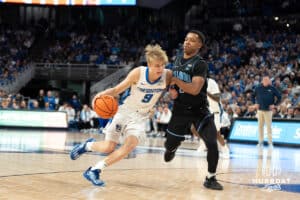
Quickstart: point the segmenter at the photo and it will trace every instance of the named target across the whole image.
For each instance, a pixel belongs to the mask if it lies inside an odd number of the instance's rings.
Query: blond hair
[[[168,61],[168,57],[166,53],[161,47],[160,45],[156,44],[154,45],[147,45],[145,49],[145,54],[147,62],[151,63],[154,59],[155,60],[163,61],[165,65]]]

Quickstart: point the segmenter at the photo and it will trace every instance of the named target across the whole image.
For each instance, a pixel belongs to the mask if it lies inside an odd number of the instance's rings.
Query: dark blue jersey
[[[202,76],[205,81],[205,82],[199,94],[195,95],[192,95],[184,92],[178,88],[179,94],[178,98],[174,101],[175,106],[176,105],[180,105],[193,108],[208,109],[207,92],[207,80],[208,66],[206,62],[198,55],[196,55],[188,59],[184,59],[182,55],[181,56],[177,56],[177,57],[174,63],[173,72],[173,76],[185,82],[190,83],[192,82],[192,78],[196,76]]]

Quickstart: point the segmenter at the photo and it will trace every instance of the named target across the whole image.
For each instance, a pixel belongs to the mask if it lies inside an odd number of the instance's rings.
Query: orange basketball
[[[94,107],[94,110],[101,118],[106,119],[112,118],[116,113],[118,109],[118,103],[116,99],[112,96],[108,95],[103,95],[95,99],[93,109]]]

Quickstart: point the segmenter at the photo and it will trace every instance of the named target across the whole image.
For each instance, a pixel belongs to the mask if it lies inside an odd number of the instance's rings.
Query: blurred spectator
[[[55,97],[53,95],[51,90],[50,90],[48,91],[47,92],[47,96],[44,97],[45,106],[45,110],[55,110],[56,106]]]
[[[1,109],[9,109],[10,107],[9,103],[10,105],[10,101],[8,96],[3,96],[5,97],[2,97],[1,105]]]
[[[40,109],[44,109],[45,107],[45,93],[43,89],[40,89],[39,91],[39,95],[37,97],[38,104]]]
[[[75,111],[68,102],[64,102],[62,106],[59,107],[58,111],[62,112],[66,112],[67,116],[68,126],[70,128],[78,129],[78,123],[75,118],[76,114],[75,116]]]
[[[168,107],[169,106],[164,106],[164,109],[163,107],[162,112],[157,120],[158,125],[159,129],[158,130],[160,134],[161,135],[165,135],[165,134],[167,127],[168,124],[171,118],[172,114],[172,113]]]
[[[23,110],[27,110],[28,109],[27,102],[24,100],[23,99],[20,103],[20,109]]]
[[[294,110],[294,119],[300,119],[300,107],[296,107]]]
[[[30,110],[41,110],[40,106],[39,108],[39,102],[35,99],[33,99],[29,101],[28,106]]]
[[[244,117],[253,118],[255,118],[257,113],[256,112],[255,107],[253,106],[248,106],[247,112],[245,113]]]
[[[286,118],[287,114],[287,107],[285,105],[281,104],[280,106],[279,113],[280,118]]]
[[[281,117],[278,112],[277,109],[276,105],[275,107],[272,108],[272,118],[281,118]]]
[[[228,113],[224,110],[223,109],[221,116],[221,127],[220,131],[221,135],[223,135],[225,140],[227,140],[229,136],[231,123]]]
[[[287,119],[291,119],[294,118],[294,111],[293,107],[289,107],[287,110],[287,114],[285,118]]]
[[[73,93],[72,98],[69,102],[70,105],[75,109],[75,113],[76,113],[80,112],[81,108],[81,104],[79,99],[78,98],[76,94],[74,94]]]
[[[163,125],[164,124],[160,123],[160,119],[163,113],[163,107],[159,105],[156,110],[154,116],[154,120],[156,124],[154,126],[154,130],[156,126],[157,128],[157,133],[158,135],[162,135],[163,133]]]
[[[87,104],[84,104],[82,109],[80,113],[79,127],[80,129],[81,131],[81,129],[86,130],[91,128],[92,118],[93,118],[93,114],[90,108]]]

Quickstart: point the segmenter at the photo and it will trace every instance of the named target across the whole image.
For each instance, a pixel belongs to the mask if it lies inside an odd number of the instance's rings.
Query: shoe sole
[[[164,156],[164,161],[167,162],[168,162],[172,161],[175,157],[175,153],[167,160]]]
[[[205,183],[203,184],[205,188],[215,190],[223,190],[223,187],[219,188],[213,188],[208,185]]]

